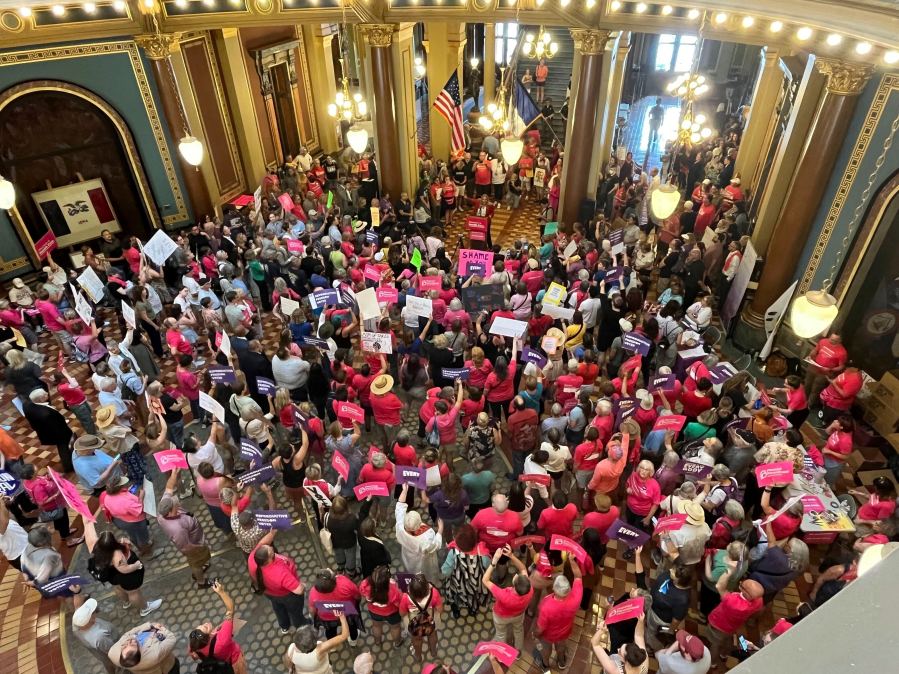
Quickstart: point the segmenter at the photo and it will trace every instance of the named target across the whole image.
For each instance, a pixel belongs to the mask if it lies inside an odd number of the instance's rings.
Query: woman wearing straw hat
[[[141,453],[139,439],[132,433],[130,429],[120,423],[116,415],[116,408],[112,405],[105,405],[97,410],[95,420],[99,435],[108,443],[109,451],[119,455],[129,478],[134,484],[142,485],[147,468],[144,458]]]
[[[394,385],[394,380],[392,376],[387,374],[382,374],[373,381],[370,388],[371,394],[370,401],[376,425],[380,426],[383,433],[385,449],[391,447],[402,423],[401,417],[404,404],[392,390]]]

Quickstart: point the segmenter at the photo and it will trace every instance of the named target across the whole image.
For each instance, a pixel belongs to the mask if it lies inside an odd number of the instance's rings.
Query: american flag
[[[457,71],[453,71],[448,81],[435,100],[434,106],[440,115],[444,117],[452,130],[452,150],[454,154],[464,149],[465,142],[460,91]]]

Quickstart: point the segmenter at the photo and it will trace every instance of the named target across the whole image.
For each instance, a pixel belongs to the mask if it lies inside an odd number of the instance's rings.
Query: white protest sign
[[[542,304],[542,313],[553,318],[568,320],[572,320],[575,310],[571,308],[562,307],[551,304]]]
[[[75,311],[86,325],[90,325],[92,321],[93,309],[81,293],[79,292],[75,294]]]
[[[144,511],[153,517],[157,517],[157,510],[154,484],[145,475],[143,482],[143,505]]]
[[[200,391],[199,396],[199,404],[201,408],[213,414],[214,417],[219,421],[223,423],[225,422],[225,412],[224,408],[220,403],[203,391]]]
[[[374,288],[367,288],[355,294],[356,301],[359,308],[360,314],[362,320],[376,319],[380,317],[381,313],[380,307],[377,300],[376,292]]]
[[[563,252],[562,258],[568,258],[572,256],[577,250],[577,242],[571,241],[566,247]]]
[[[143,253],[159,266],[163,266],[167,259],[177,250],[178,246],[176,242],[172,240],[170,236],[162,230],[158,230],[143,248]]]
[[[227,357],[231,357],[232,349],[230,338],[226,332],[223,329],[221,333],[221,338],[219,347],[220,351]]]
[[[104,296],[105,286],[92,267],[88,266],[82,274],[77,278],[78,284],[82,287],[93,302],[98,303],[102,301]]]
[[[392,354],[392,341],[389,333],[368,332],[363,331],[361,335],[362,350],[371,353],[377,353]]]
[[[409,312],[416,315],[428,318],[432,316],[433,309],[432,300],[428,298],[422,298],[415,296],[407,295],[406,300],[406,306]]]
[[[123,300],[121,303],[122,315],[126,322],[132,329],[136,329],[136,317],[134,309],[130,306]]]
[[[504,317],[496,317],[490,327],[489,332],[492,334],[517,338],[523,335],[527,328],[527,322],[511,319]]]
[[[292,316],[293,312],[300,308],[300,303],[287,297],[283,295],[280,299],[280,305],[281,313],[286,316]]]

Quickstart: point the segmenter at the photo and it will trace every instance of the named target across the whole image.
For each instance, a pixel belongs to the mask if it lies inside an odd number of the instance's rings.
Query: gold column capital
[[[571,28],[570,31],[577,52],[583,55],[597,55],[604,51],[606,43],[611,35],[611,31],[591,29]]]
[[[837,58],[825,57],[817,57],[815,61],[815,68],[827,78],[826,89],[828,93],[845,96],[854,96],[860,94],[874,71],[874,65],[850,61]]]
[[[138,46],[143,48],[149,59],[154,60],[161,60],[165,59],[178,50],[180,34],[176,33],[157,33],[153,34],[137,35],[133,38]]]
[[[394,24],[360,24],[359,28],[366,43],[372,47],[390,47],[393,40],[393,34],[396,27]]]

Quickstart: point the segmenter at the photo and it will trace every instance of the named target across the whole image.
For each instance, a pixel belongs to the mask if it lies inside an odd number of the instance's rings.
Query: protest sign
[[[332,614],[341,613],[346,616],[350,616],[359,614],[353,601],[328,600],[326,601],[316,601],[314,604],[319,614]]]
[[[503,642],[493,641],[482,641],[477,644],[473,652],[474,656],[491,655],[498,661],[507,667],[511,667],[518,658],[519,652],[515,647]]]
[[[50,253],[58,247],[57,239],[52,231],[49,231],[34,243],[34,248],[37,255],[40,260],[45,260]]]
[[[347,418],[358,423],[363,423],[365,414],[362,407],[353,403],[345,402],[339,402],[337,408],[337,416]]]
[[[370,243],[379,243],[379,236],[377,231],[372,229],[367,229],[365,232],[365,240]]]
[[[561,257],[564,259],[568,258],[572,256],[576,253],[577,249],[577,242],[571,240],[564,249]]]
[[[683,527],[688,517],[686,514],[674,514],[661,517],[656,521],[654,532],[658,534],[668,531],[676,531]]]
[[[370,497],[379,496],[389,496],[389,490],[385,482],[367,482],[356,485],[353,489],[355,495],[358,501],[362,501]]]
[[[656,421],[653,427],[652,431],[672,431],[679,432],[683,427],[686,422],[687,417],[683,415],[676,415],[672,414],[670,415],[660,416]]]
[[[616,519],[606,532],[608,537],[622,542],[630,548],[635,548],[640,546],[650,539],[649,534],[625,522],[620,519]]]
[[[153,235],[147,243],[143,245],[143,253],[153,261],[158,266],[163,266],[168,258],[177,250],[178,246],[166,232],[160,229]]]
[[[521,337],[527,329],[527,322],[503,317],[498,317],[493,320],[489,330],[490,334],[492,334],[517,338]]]
[[[555,319],[560,319],[570,321],[573,319],[575,310],[572,308],[559,306],[552,304],[543,304],[541,309],[543,314],[551,317]]]
[[[66,574],[49,580],[42,585],[38,585],[38,588],[44,597],[55,597],[67,592],[70,586],[84,586],[90,584],[93,579],[89,576],[74,574]]]
[[[422,264],[422,256],[421,251],[417,248],[415,248],[410,259],[410,264],[415,267],[419,272]]]
[[[548,360],[546,356],[543,353],[536,349],[532,349],[531,347],[525,346],[521,352],[521,360],[527,363],[532,363],[541,369],[545,366]]]
[[[345,482],[349,479],[350,469],[350,465],[348,461],[340,451],[335,450],[332,457],[331,466],[335,471]]]
[[[241,438],[240,443],[240,456],[250,462],[253,469],[261,466],[263,461],[263,455],[261,449],[257,443],[248,438]]]
[[[416,315],[423,317],[430,318],[433,313],[433,309],[432,300],[428,298],[419,297],[411,295],[407,295],[406,300],[406,306],[407,312]]]
[[[232,349],[229,335],[223,330],[222,330],[220,334],[219,350],[227,357],[231,357]]]
[[[6,471],[0,471],[0,496],[11,496],[16,495],[22,487],[20,481],[15,478],[12,474]]]
[[[373,227],[379,227],[381,222],[380,213],[380,209],[376,206],[372,206],[370,209],[371,223]]]
[[[541,348],[549,355],[555,354],[558,348],[558,338],[549,336],[544,336],[541,341]]]
[[[624,229],[618,229],[610,232],[609,237],[609,241],[611,245],[611,252],[613,256],[623,253],[625,249],[624,240]]]
[[[255,513],[256,522],[260,528],[265,529],[287,530],[292,526],[292,522],[290,514],[287,510],[257,510]]]
[[[443,377],[454,381],[460,379],[463,381],[467,381],[470,374],[470,370],[466,368],[441,368],[441,373]]]
[[[622,348],[627,351],[631,352],[635,352],[645,356],[648,354],[651,347],[651,341],[641,334],[633,332],[627,332],[622,337]]]
[[[237,476],[238,487],[242,489],[247,486],[261,484],[267,482],[275,477],[275,470],[271,464],[265,465],[245,472]]]
[[[225,423],[225,412],[224,408],[220,403],[203,391],[199,391],[199,402],[200,408],[209,412],[221,423]]]
[[[424,490],[426,487],[426,471],[421,468],[409,466],[405,466],[395,465],[395,473],[396,483],[400,485],[404,484],[408,484],[415,488]]]
[[[398,302],[399,296],[398,290],[394,287],[386,286],[376,288],[376,298],[379,303],[394,304]]]
[[[498,284],[486,284],[484,285],[478,285],[462,288],[462,300],[466,311],[472,316],[472,321],[481,310],[491,311],[503,308],[505,299],[502,285]]]
[[[328,341],[320,338],[309,336],[307,336],[302,338],[301,346],[305,346],[318,348],[322,351],[329,351],[330,349]]]
[[[298,255],[302,253],[304,248],[303,244],[300,240],[296,239],[286,239],[286,246],[289,253]]]
[[[724,383],[733,376],[738,373],[736,369],[730,362],[722,362],[719,363],[709,370],[709,377],[713,384],[719,385]]]
[[[645,597],[639,596],[624,601],[608,608],[604,617],[604,621],[606,625],[613,624],[627,620],[637,619],[644,611]]]
[[[280,311],[283,315],[288,317],[292,315],[294,311],[300,308],[300,303],[286,296],[281,296],[279,299],[279,305]]]
[[[712,467],[694,461],[680,460],[675,467],[676,471],[689,477],[695,478],[697,480],[702,480],[711,473]]]
[[[469,239],[472,241],[486,241],[487,231],[489,223],[488,218],[480,216],[471,216],[467,218],[466,225],[469,235]]]
[[[819,497],[812,494],[806,494],[801,495],[801,501],[805,512],[822,512],[826,509],[824,503]]]
[[[169,472],[175,468],[184,469],[189,468],[185,455],[180,449],[160,450],[153,454],[161,473]]]
[[[310,297],[313,308],[318,308],[328,306],[333,306],[338,304],[338,294],[336,290],[332,288],[333,289],[323,289],[315,290]]]
[[[371,332],[363,331],[361,335],[361,344],[362,350],[371,353],[377,353],[392,354],[392,347],[391,336],[387,333]]]
[[[459,256],[458,269],[460,276],[468,276],[472,274],[469,271],[469,266],[472,262],[483,266],[482,268],[484,272],[491,267],[493,262],[493,251],[469,249],[459,249]]]
[[[96,519],[86,502],[85,502],[76,486],[64,478],[51,468],[47,467],[47,471],[53,481],[56,485],[69,507],[77,512],[88,521],[95,522]]]
[[[567,295],[567,289],[562,285],[553,281],[541,299],[544,306],[548,304],[559,306]]]
[[[258,394],[266,396],[275,394],[276,388],[275,380],[263,377],[257,377],[256,380]]]
[[[421,291],[426,292],[434,290],[438,291],[441,290],[441,278],[434,276],[419,276],[419,287]]]
[[[218,366],[215,365],[207,367],[211,382],[215,384],[221,383],[230,384],[236,382],[236,376],[233,368],[225,366]]]
[[[519,475],[518,480],[522,482],[531,482],[545,486],[549,486],[551,482],[551,477],[547,474],[542,474],[524,473]]]
[[[77,292],[74,297],[75,299],[75,310],[78,315],[85,324],[86,325],[91,325],[93,318],[93,309],[84,297],[81,292]]]
[[[84,271],[77,279],[78,284],[82,287],[89,297],[94,303],[98,303],[102,301],[105,293],[105,286],[103,282],[97,275],[92,267],[87,266]]]
[[[136,317],[134,309],[123,300],[121,302],[121,307],[122,315],[126,323],[130,328],[135,329],[137,326],[136,321]]]
[[[582,562],[587,556],[586,550],[570,538],[557,534],[553,534],[550,541],[550,549],[570,553],[580,562]]]
[[[356,300],[362,320],[378,319],[381,315],[381,310],[379,306],[375,289],[371,287],[356,293]]]
[[[309,495],[315,500],[318,505],[326,508],[330,508],[332,503],[330,497],[316,485],[312,484],[308,484],[303,487]]]
[[[397,572],[395,575],[396,582],[399,590],[402,592],[406,592],[412,579],[416,576],[412,573],[401,572]]]
[[[768,486],[789,484],[793,481],[794,477],[792,460],[772,463],[762,464],[755,467],[755,472],[757,479],[758,486],[763,488]]]
[[[523,546],[532,545],[538,548],[545,545],[545,537],[540,535],[525,535],[514,538],[511,542],[511,547],[515,548]]]
[[[669,374],[657,375],[651,378],[649,389],[652,392],[659,390],[666,392],[669,392],[675,390],[675,384],[676,378],[674,374]]]
[[[636,412],[637,404],[637,399],[633,397],[629,397],[625,398],[621,398],[614,402],[613,403],[613,408],[615,411],[616,418],[615,425],[616,427],[620,426],[621,422],[632,416]]]

